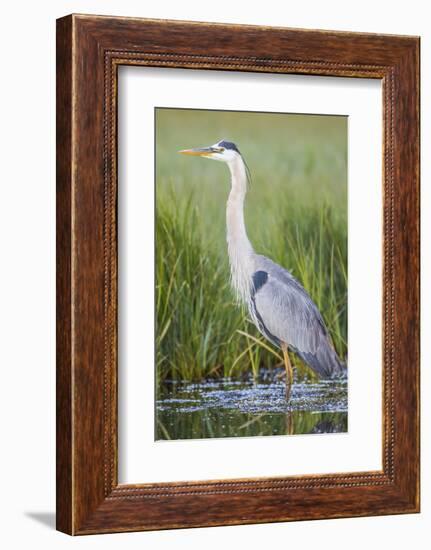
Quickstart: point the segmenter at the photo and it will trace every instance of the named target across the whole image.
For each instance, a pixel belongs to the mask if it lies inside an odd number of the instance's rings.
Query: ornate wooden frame
[[[414,37],[123,18],[73,15],[57,20],[57,529],[70,534],[79,534],[388,514],[419,512],[419,38]],[[117,278],[116,229],[117,67],[123,64],[272,73],[290,73],[382,79],[384,110],[384,192],[383,338],[383,470],[337,474],[198,482],[119,485],[117,477]]]

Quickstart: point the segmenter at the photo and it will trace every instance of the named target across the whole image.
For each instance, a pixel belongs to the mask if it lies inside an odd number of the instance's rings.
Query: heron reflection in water
[[[319,310],[307,292],[289,271],[265,256],[255,252],[247,236],[244,218],[244,204],[249,176],[249,170],[237,146],[231,142],[223,140],[211,146],[179,151],[184,154],[204,157],[226,163],[230,171],[231,181],[231,188],[227,204],[226,216],[228,253],[230,265],[232,286],[239,300],[245,304],[253,321],[260,333],[274,345],[282,350],[286,373],[286,400],[290,398],[291,389],[293,381],[293,372],[288,351],[293,351],[321,378],[327,379],[346,377],[346,367],[340,360],[332,344],[329,334]]]

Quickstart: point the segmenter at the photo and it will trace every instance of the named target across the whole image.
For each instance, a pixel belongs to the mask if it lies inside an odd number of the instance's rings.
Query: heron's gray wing
[[[300,292],[290,281],[281,281],[269,273],[266,282],[258,289],[253,298],[256,305],[256,309],[268,331],[281,341],[298,350],[314,353],[320,341],[320,337],[325,330],[320,321],[320,314],[316,315],[316,307],[311,300],[304,292]],[[256,276],[262,277],[258,271]]]
[[[330,342],[327,330],[319,310],[303,287],[289,272],[265,257],[261,257],[258,265],[259,269],[253,274],[254,288],[251,308],[254,313],[261,331],[275,343],[284,342],[292,349],[314,370],[321,376],[330,377],[341,374],[343,368]]]

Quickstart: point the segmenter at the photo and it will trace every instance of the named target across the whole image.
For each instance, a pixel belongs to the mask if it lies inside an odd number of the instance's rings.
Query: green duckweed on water
[[[219,379],[195,383],[173,382],[164,384],[164,391],[159,397],[157,404],[156,439],[188,439],[306,434],[347,432],[347,384],[346,380],[296,383],[292,386],[291,398],[287,404],[285,396],[285,382],[281,379],[261,377],[257,382],[250,376],[245,380]]]

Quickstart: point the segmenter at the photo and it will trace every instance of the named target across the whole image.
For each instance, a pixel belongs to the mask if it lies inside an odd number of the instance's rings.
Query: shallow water
[[[293,385],[289,402],[286,402],[284,381],[273,378],[264,378],[257,382],[251,379],[238,381],[230,379],[210,380],[199,383],[168,382],[163,385],[157,401],[156,420],[156,439],[183,439],[306,434],[347,432],[347,381],[323,381],[316,383],[297,383]]]

